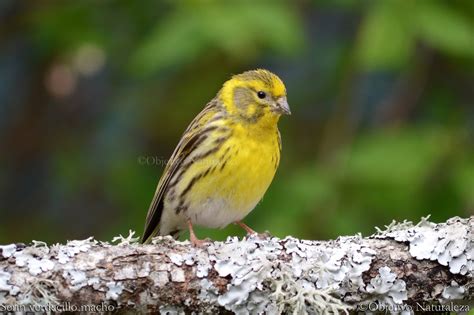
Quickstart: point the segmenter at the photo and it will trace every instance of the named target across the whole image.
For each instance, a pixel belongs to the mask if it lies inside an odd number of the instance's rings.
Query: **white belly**
[[[209,198],[204,202],[189,208],[184,212],[178,214],[174,211],[168,211],[163,213],[162,222],[161,226],[167,229],[161,229],[160,234],[167,234],[177,230],[182,230],[187,228],[187,220],[190,219],[193,225],[211,228],[223,228],[232,223],[241,220],[253,209],[254,209],[257,203],[253,204],[247,209],[237,209],[229,204],[225,199],[219,198]]]
[[[253,205],[247,209],[234,209],[225,199],[217,198],[209,198],[206,202],[197,207],[188,210],[188,215],[194,225],[195,224],[202,226],[212,228],[223,228],[229,224],[243,219],[256,205]]]

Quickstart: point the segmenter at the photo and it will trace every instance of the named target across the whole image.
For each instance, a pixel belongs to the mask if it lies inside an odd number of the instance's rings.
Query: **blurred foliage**
[[[407,64],[414,51],[417,41],[430,46],[442,53],[469,58],[474,58],[474,45],[473,41],[474,27],[470,16],[460,9],[453,7],[452,3],[440,1],[410,1],[389,0],[376,2],[367,12],[364,20],[361,25],[357,55],[362,66],[368,69],[374,69],[396,67],[401,67]]]
[[[213,5],[203,6],[200,2],[192,1],[178,3],[175,9],[151,30],[151,34],[140,44],[132,60],[137,71],[148,73],[158,71],[167,66],[174,66],[198,62],[201,55],[209,53],[214,54],[223,53],[227,58],[238,59],[244,61],[253,59],[263,49],[280,53],[290,53],[298,50],[302,45],[302,28],[295,14],[282,2],[254,1],[215,1]]]
[[[269,230],[274,235],[322,239],[360,232],[368,234],[393,220],[416,220],[431,213],[434,221],[473,214],[474,204],[474,2],[468,0],[300,1],[228,1],[206,0],[160,1],[91,0],[58,2],[45,0],[29,2],[5,0],[0,7],[0,243],[38,239],[54,242],[93,235],[102,240],[132,229],[141,233],[147,209],[166,161],[187,125],[231,74],[254,68],[267,68],[279,74],[286,83],[293,114],[280,122],[283,144],[282,162],[274,182],[262,201],[245,221],[257,231]],[[198,236],[222,239],[229,235],[244,235],[236,226],[221,230],[199,229]]]

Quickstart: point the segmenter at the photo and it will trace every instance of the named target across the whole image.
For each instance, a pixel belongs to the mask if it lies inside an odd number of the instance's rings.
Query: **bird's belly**
[[[253,210],[264,194],[271,183],[275,173],[279,158],[279,151],[276,142],[265,143],[248,141],[245,147],[239,146],[229,142],[229,158],[221,160],[215,172],[208,176],[203,178],[195,184],[192,191],[189,206],[183,214],[195,224],[206,227],[217,228],[222,228],[231,223],[243,219],[249,212]]]
[[[236,209],[234,204],[228,200],[214,196],[215,197],[210,197],[204,202],[189,208],[185,215],[190,219],[192,223],[200,226],[212,228],[223,228],[233,222],[242,220],[250,211],[242,211],[242,209]]]

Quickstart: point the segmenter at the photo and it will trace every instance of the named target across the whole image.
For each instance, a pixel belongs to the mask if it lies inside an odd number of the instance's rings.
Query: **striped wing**
[[[200,132],[213,117],[222,110],[217,99],[216,98],[209,102],[206,106],[195,118],[187,128],[169,160],[157,186],[153,199],[149,208],[146,220],[144,232],[142,238],[142,242],[145,242],[157,233],[164,205],[164,197],[171,179],[180,167],[182,163],[191,152],[199,145],[202,133]]]

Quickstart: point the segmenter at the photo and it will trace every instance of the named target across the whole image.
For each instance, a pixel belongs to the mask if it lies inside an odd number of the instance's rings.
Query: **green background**
[[[260,204],[245,220],[252,228],[282,237],[292,235],[300,238],[325,239],[360,232],[366,235],[396,219],[417,220],[431,213],[433,221],[443,221],[450,217],[472,215],[474,208],[474,1],[399,0],[373,1],[340,0],[334,1],[29,1],[4,0],[0,6],[0,243],[39,241],[58,242],[91,236],[104,241],[132,229],[141,234],[147,209],[166,161],[187,125],[232,74],[255,68],[266,68],[278,74],[286,84],[292,115],[280,121],[283,147],[281,164],[273,183]],[[223,230],[198,230],[198,236],[222,239],[229,235],[244,235],[239,228],[231,226]]]

